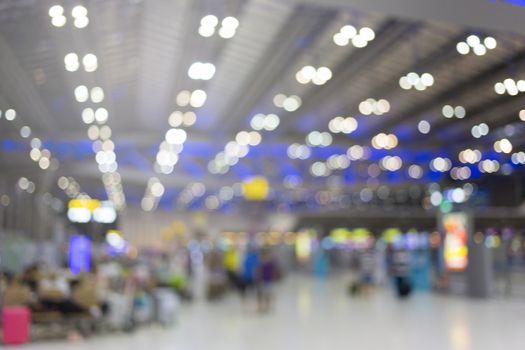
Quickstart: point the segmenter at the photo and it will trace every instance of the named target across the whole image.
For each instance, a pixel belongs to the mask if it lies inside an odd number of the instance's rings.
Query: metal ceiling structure
[[[88,195],[105,198],[106,192],[82,115],[84,108],[92,105],[75,101],[75,88],[80,85],[101,86],[105,94],[103,106],[107,109],[123,190],[130,205],[138,205],[151,177],[158,177],[167,189],[161,205],[172,208],[189,183],[198,182],[205,185],[207,194],[215,194],[225,186],[232,186],[250,176],[261,175],[267,177],[273,189],[285,197],[304,197],[301,191],[324,191],[335,183],[346,188],[361,188],[370,184],[370,165],[389,155],[401,157],[403,165],[398,171],[384,171],[374,177],[378,183],[418,185],[449,178],[449,173],[432,171],[428,164],[436,157],[447,157],[456,166],[470,166],[473,179],[483,176],[476,165],[465,165],[458,162],[458,153],[466,148],[479,149],[484,159],[497,160],[505,172],[519,171],[519,165],[510,163],[511,154],[496,153],[493,148],[495,141],[506,138],[514,145],[514,152],[525,150],[525,123],[517,117],[525,102],[522,93],[515,96],[494,93],[494,85],[508,78],[519,80],[525,77],[525,26],[511,20],[524,12],[522,8],[488,1],[478,8],[479,16],[471,16],[459,5],[458,11],[435,9],[436,4],[424,8],[418,0],[379,1],[179,0],[112,0],[66,1],[5,0],[0,5],[0,165],[6,184],[24,176],[41,183],[40,190],[57,193],[56,179],[61,176],[74,177]],[[280,126],[273,132],[261,132],[262,140],[224,174],[210,174],[209,164],[240,131],[251,130],[250,121],[258,113],[274,113],[280,117]],[[197,122],[187,130],[187,140],[172,173],[160,174],[155,171],[155,158],[169,125],[169,116],[175,110],[196,112]],[[312,156],[305,160],[290,159],[286,152],[291,143],[304,144],[306,135],[313,130],[327,131],[330,120],[337,116],[353,116],[359,125],[351,134],[333,134],[333,143],[326,147],[311,147]],[[331,155],[345,154],[353,144],[367,148],[368,158],[351,162],[347,169],[331,171],[331,176],[313,177],[309,168],[315,162],[326,162]],[[217,35],[203,37],[198,33],[200,20],[209,13],[221,18],[233,15],[241,23],[232,39],[225,39]],[[345,25],[373,28],[376,37],[363,48],[336,45],[332,38]],[[497,47],[481,56],[459,54],[455,46],[472,34],[497,39]],[[333,76],[325,85],[299,84],[294,76],[305,65],[330,67]],[[93,72],[64,70],[64,58],[70,51],[82,56],[92,52],[98,58],[98,68]],[[44,171],[29,158],[30,140],[37,136],[58,162]],[[423,91],[401,89],[399,78],[412,71],[433,74],[435,85]],[[208,96],[201,108],[177,107],[177,96],[182,90],[203,89]],[[212,62],[217,71],[210,81],[193,80],[188,77],[188,68],[195,61]],[[358,107],[366,98],[385,99],[390,102],[390,112],[378,116],[363,115]],[[377,150],[371,147],[371,138],[380,133],[394,133],[400,145],[392,150]],[[298,95],[303,103],[296,111],[288,112],[274,105],[274,95]],[[74,27],[69,14],[75,5],[83,5],[87,10],[90,24],[81,29]],[[63,27],[53,27],[48,10],[55,4],[62,5],[68,20]],[[446,105],[465,106],[466,118],[444,118],[442,108]],[[475,139],[471,134],[472,127],[481,123],[490,126],[490,135]],[[419,164],[425,172],[421,179],[412,179],[407,174],[407,167]],[[423,119],[431,125],[430,134],[418,132],[418,123]],[[4,115],[8,109],[16,109],[16,120],[8,121]],[[291,194],[285,180],[291,177],[298,179]],[[22,126],[31,127],[31,137],[19,136]],[[509,21],[497,21],[505,15]]]

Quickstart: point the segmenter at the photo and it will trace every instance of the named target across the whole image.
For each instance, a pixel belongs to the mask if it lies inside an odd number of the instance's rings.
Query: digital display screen
[[[445,231],[444,250],[444,259],[446,268],[450,271],[460,272],[465,270],[468,264],[468,249],[467,245],[468,241],[468,216],[464,213],[451,213],[443,216],[443,226]]]

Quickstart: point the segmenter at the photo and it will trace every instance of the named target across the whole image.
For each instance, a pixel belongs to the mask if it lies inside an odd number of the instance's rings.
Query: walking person
[[[264,250],[261,252],[260,263],[258,270],[258,308],[259,312],[264,313],[270,311],[273,300],[273,287],[278,278],[279,274],[277,264],[270,250]]]

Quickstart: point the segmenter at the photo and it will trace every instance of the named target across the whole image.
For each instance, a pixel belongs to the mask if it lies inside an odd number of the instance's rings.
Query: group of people
[[[273,297],[273,286],[281,278],[281,271],[275,258],[272,251],[268,248],[260,248],[253,244],[249,244],[246,250],[242,252],[232,246],[228,247],[224,252],[222,256],[222,266],[225,272],[229,286],[238,291],[241,297],[245,301],[251,295],[255,294],[257,299],[258,309],[261,312],[267,312],[271,309]],[[211,271],[217,270],[217,266],[210,266]],[[210,282],[212,289],[214,282],[211,277]]]
[[[60,316],[69,316],[73,314],[86,314],[96,317],[101,315],[106,308],[101,296],[101,289],[95,274],[87,273],[82,273],[77,276],[72,275],[66,271],[45,271],[37,265],[29,266],[21,275],[3,273],[0,279],[1,306],[25,306],[32,310],[34,314],[40,315],[53,313]]]
[[[137,262],[132,265],[123,264],[116,261],[109,261],[94,265],[91,272],[82,272],[76,275],[67,269],[52,269],[36,264],[27,268],[20,274],[5,273],[0,272],[0,308],[24,307],[31,311],[31,321],[39,323],[60,322],[69,336],[81,337],[86,329],[69,329],[70,320],[89,320],[100,329],[114,329],[128,331],[134,329],[138,324],[155,322],[167,325],[173,322],[178,303],[177,286],[165,286],[158,281],[154,272],[145,264]]]
[[[353,295],[364,292],[366,293],[371,291],[375,285],[385,284],[387,276],[391,278],[396,294],[401,298],[409,297],[413,288],[411,280],[411,258],[410,251],[402,248],[395,248],[388,246],[384,254],[379,254],[378,250],[371,247],[359,251],[357,257],[357,266],[358,278],[351,284],[350,291]]]

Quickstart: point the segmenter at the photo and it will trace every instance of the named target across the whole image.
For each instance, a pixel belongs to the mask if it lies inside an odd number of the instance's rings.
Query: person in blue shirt
[[[256,282],[256,275],[259,264],[259,257],[258,252],[256,248],[253,244],[250,244],[244,258],[242,269],[243,269],[243,288],[242,293],[243,297],[246,295],[247,291],[255,286]]]

